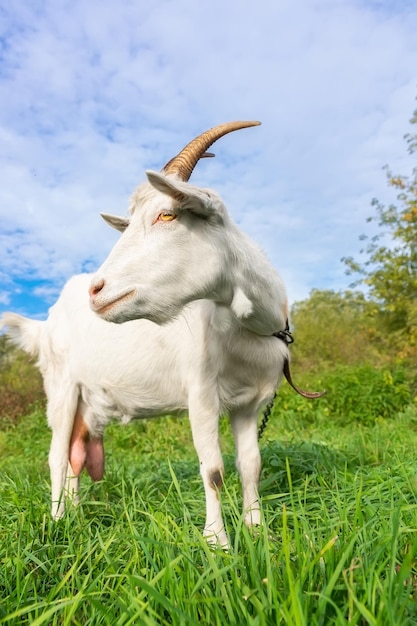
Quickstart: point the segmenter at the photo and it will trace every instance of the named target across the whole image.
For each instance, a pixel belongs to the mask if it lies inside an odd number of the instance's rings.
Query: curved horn
[[[219,125],[205,132],[198,136],[186,145],[180,153],[179,153],[166,164],[162,170],[166,174],[177,174],[182,181],[188,181],[195,166],[200,158],[204,157],[207,150],[214,142],[228,133],[244,128],[260,125],[260,121],[236,121]]]

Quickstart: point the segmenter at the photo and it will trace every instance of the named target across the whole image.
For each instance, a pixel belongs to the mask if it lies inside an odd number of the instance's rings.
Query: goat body
[[[46,321],[31,320],[12,313],[4,314],[2,323],[14,343],[36,357],[43,376],[47,400],[47,418],[53,433],[49,457],[52,488],[52,515],[56,520],[64,514],[66,497],[78,502],[79,476],[84,466],[94,479],[101,479],[104,467],[103,431],[112,418],[125,424],[133,418],[142,418],[188,410],[194,443],[199,459],[207,500],[205,535],[220,544],[227,545],[218,493],[224,475],[218,433],[218,421],[221,414],[229,413],[236,445],[237,464],[242,480],[244,510],[248,524],[259,524],[260,518],[257,490],[260,470],[260,457],[257,439],[257,415],[263,404],[271,398],[280,380],[288,350],[285,344],[274,337],[259,336],[241,327],[230,309],[207,300],[196,301],[186,306],[179,317],[164,325],[158,325],[148,320],[133,320],[120,325],[106,322],[92,312],[89,306],[88,289],[92,276],[84,274],[70,278]]]
[[[217,192],[187,183],[193,168],[213,142],[230,131],[259,124],[255,122],[234,122],[210,129],[192,141],[158,173],[147,171],[147,181],[138,187],[131,199],[128,217],[103,216],[111,225],[124,233],[95,275],[75,277],[68,282],[45,323],[6,313],[2,321],[17,344],[37,356],[48,400],[48,421],[52,431],[50,462],[52,489],[52,514],[57,519],[64,513],[64,494],[77,501],[79,476],[84,465],[93,478],[101,478],[104,467],[103,430],[111,417],[122,421],[187,409],[206,495],[205,534],[219,544],[228,545],[218,498],[224,471],[219,443],[218,422],[220,414],[229,414],[236,445],[237,465],[242,481],[245,522],[258,525],[260,514],[257,490],[260,471],[260,456],[257,438],[257,415],[262,405],[272,398],[288,358],[288,346],[271,335],[285,329],[288,315],[287,297],[280,277],[256,245],[237,228]]]

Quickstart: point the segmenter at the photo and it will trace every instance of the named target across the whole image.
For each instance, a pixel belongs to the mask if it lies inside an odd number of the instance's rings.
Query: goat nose
[[[105,284],[105,283],[104,279],[101,279],[96,282],[92,284],[89,290],[89,294],[91,298],[92,298],[98,294],[103,288]]]

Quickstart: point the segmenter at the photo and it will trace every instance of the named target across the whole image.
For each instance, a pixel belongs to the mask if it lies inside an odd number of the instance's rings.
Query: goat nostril
[[[90,297],[92,297],[98,294],[103,288],[105,284],[105,282],[102,278],[101,280],[94,284],[92,284],[89,291]]]

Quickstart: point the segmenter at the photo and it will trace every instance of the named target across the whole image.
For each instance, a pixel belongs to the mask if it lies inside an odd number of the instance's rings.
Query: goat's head
[[[93,310],[108,321],[119,322],[139,318],[147,318],[157,323],[163,323],[175,317],[186,304],[196,299],[223,297],[221,291],[227,288],[224,278],[228,270],[230,249],[227,244],[235,229],[231,222],[221,198],[213,191],[195,187],[188,183],[189,177],[200,158],[211,155],[206,152],[215,141],[231,131],[260,124],[246,121],[223,124],[203,133],[190,142],[181,152],[167,163],[160,173],[147,171],[147,181],[138,187],[132,197],[128,217],[119,217],[103,214],[104,219],[123,234],[93,278],[90,290],[90,302]]]

